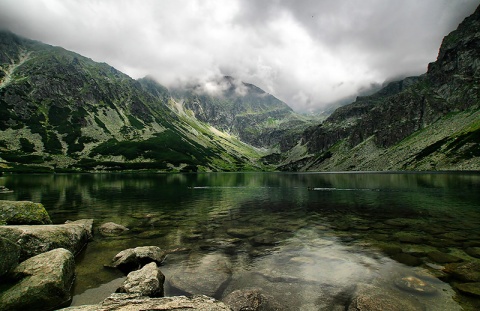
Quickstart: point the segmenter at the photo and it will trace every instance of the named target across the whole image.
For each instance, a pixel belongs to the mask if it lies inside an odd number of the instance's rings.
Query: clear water
[[[12,189],[13,193],[0,194],[0,200],[29,200],[43,203],[55,223],[93,217],[96,226],[110,221],[127,226],[130,230],[125,234],[115,237],[106,237],[96,234],[95,239],[77,259],[77,274],[73,305],[97,303],[114,291],[125,278],[120,272],[102,267],[116,254],[126,248],[155,244],[164,249],[184,249],[169,255],[161,268],[166,277],[166,295],[187,294],[207,294],[220,299],[235,289],[256,287],[273,297],[287,310],[324,310],[343,309],[348,305],[357,289],[370,285],[388,296],[394,296],[428,310],[474,310],[480,308],[480,299],[459,294],[452,285],[443,281],[442,265],[429,259],[428,252],[439,251],[471,261],[480,260],[465,253],[466,247],[480,247],[480,174],[466,173],[207,173],[203,174],[108,174],[56,175],[8,175],[0,178],[0,184]],[[430,292],[416,292],[401,286],[402,280],[411,277],[422,282]],[[400,250],[407,258],[398,256]]]

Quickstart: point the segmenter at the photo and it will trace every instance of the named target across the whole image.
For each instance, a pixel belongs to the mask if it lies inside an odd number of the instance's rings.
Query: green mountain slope
[[[444,38],[436,62],[430,64],[426,74],[391,83],[386,87],[375,94],[359,98],[352,104],[339,108],[321,124],[307,129],[298,144],[283,156],[279,168],[285,170],[433,170],[480,170],[480,138],[479,133],[480,113],[480,6],[474,14],[464,20],[457,29]]]
[[[132,170],[145,169],[165,171],[230,170],[261,169],[256,163],[261,154],[255,149],[230,136],[217,135],[217,131],[209,126],[177,113],[170,104],[171,99],[166,89],[157,85],[153,87],[144,81],[136,81],[106,64],[101,64],[64,49],[21,38],[8,32],[0,32],[0,158],[3,171],[16,171],[37,169],[41,171],[66,170]]]

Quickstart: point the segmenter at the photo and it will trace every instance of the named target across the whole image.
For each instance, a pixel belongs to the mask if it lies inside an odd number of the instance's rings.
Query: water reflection
[[[429,253],[440,252],[456,256],[467,261],[479,260],[465,253],[467,247],[480,247],[479,174],[349,174],[223,173],[214,174],[136,175],[123,174],[6,176],[0,179],[0,184],[12,189],[14,193],[2,194],[0,199],[30,200],[44,204],[55,223],[61,223],[68,219],[94,218],[96,225],[112,220],[131,229],[120,237],[103,237],[98,235],[77,260],[76,305],[88,300],[92,303],[108,295],[123,274],[102,268],[119,251],[129,247],[156,245],[166,249],[181,248],[185,251],[169,255],[162,270],[167,277],[167,294],[207,294],[220,298],[238,288],[259,287],[273,296],[287,309],[297,310],[345,308],[357,292],[374,287],[387,296],[395,297],[430,310],[460,309],[458,301],[467,309],[479,308],[479,300],[460,295],[437,277],[445,279],[441,271],[444,264],[433,261]],[[409,291],[405,284],[422,286],[431,289],[428,294]]]

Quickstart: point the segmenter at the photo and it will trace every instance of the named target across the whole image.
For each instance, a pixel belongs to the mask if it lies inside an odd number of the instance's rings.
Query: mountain
[[[457,29],[444,38],[436,62],[428,64],[428,70],[423,76],[411,77],[391,83],[373,95],[358,97],[354,103],[339,108],[322,123],[311,127],[304,131],[296,146],[287,151],[279,160],[279,170],[322,171],[365,170],[480,170],[480,162],[480,5],[474,13],[460,24]]]
[[[9,32],[1,31],[0,39],[0,170],[5,171],[76,171],[129,170],[184,171],[255,170],[264,169],[258,160],[264,153],[232,136],[196,119],[183,111],[182,107],[176,103],[166,88],[147,78],[136,81],[107,64],[95,62],[78,54],[62,49],[19,37]]]
[[[285,103],[252,84],[245,83],[228,76],[208,82],[215,92],[207,92],[202,85],[195,85],[172,91],[177,100],[183,103],[184,108],[190,110],[198,120],[208,123],[221,130],[237,136],[243,141],[257,148],[268,148],[277,147],[279,151],[284,151],[293,147],[305,128],[314,124],[320,118],[304,116],[296,113]]]

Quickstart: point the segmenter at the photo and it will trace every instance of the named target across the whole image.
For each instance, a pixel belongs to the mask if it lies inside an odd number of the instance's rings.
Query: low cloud
[[[285,0],[267,1],[245,0],[177,0],[173,1],[93,0],[3,0],[0,4],[0,27],[7,28],[20,35],[71,50],[101,62],[106,62],[136,79],[150,74],[167,87],[204,80],[203,88],[215,90],[218,86],[209,82],[227,75],[258,86],[286,102],[297,111],[316,110],[331,102],[350,96],[372,84],[377,84],[395,77],[421,74],[426,71],[427,64],[435,60],[442,38],[457,26],[463,19],[474,11],[479,1],[471,0],[403,0],[325,1],[307,0],[301,1]]]

